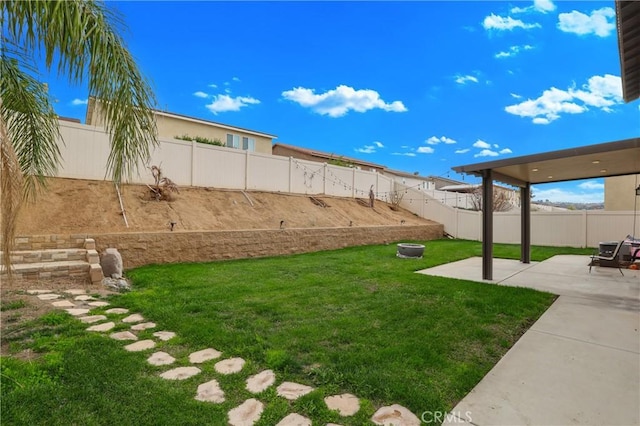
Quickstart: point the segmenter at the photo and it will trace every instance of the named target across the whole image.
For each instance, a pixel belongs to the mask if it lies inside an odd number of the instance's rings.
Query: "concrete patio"
[[[491,284],[531,288],[556,294],[560,296],[467,396],[455,406],[444,424],[503,425],[640,425],[640,271],[623,269],[624,276],[615,268],[594,267],[589,274],[589,256],[562,255],[537,263],[523,264],[516,260],[494,259],[494,281],[482,281],[482,260],[478,257],[418,271],[423,274],[483,282]]]

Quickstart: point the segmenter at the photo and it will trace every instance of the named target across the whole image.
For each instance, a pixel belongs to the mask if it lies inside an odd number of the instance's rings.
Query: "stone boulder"
[[[103,273],[105,277],[110,277],[116,279],[122,278],[123,274],[123,263],[121,255],[116,248],[108,248],[101,254],[100,265],[102,268]]]

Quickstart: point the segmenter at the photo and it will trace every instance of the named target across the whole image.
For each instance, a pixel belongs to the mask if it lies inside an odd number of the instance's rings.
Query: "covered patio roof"
[[[482,177],[482,206],[490,206],[493,202],[493,179],[509,184],[520,187],[521,212],[521,262],[530,263],[531,222],[530,214],[531,184],[535,184],[625,175],[640,173],[640,137],[624,140],[580,147],[489,162],[453,167],[456,172],[470,174]],[[493,210],[484,208],[482,218],[483,270],[483,279],[493,280]]]
[[[523,188],[527,184],[535,184],[635,174],[640,172],[640,138],[632,138],[624,140],[561,150],[482,163],[452,167],[456,172],[470,174],[482,177],[485,170],[492,170],[494,180]]]
[[[640,97],[640,2],[636,1],[624,1],[616,0],[616,10],[618,41],[621,70],[621,75],[625,102],[630,102]]]

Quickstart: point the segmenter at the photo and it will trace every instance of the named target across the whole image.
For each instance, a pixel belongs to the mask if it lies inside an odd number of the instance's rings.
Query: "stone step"
[[[87,250],[79,248],[71,248],[67,249],[53,249],[31,250],[23,250],[13,251],[11,257],[12,264],[26,264],[51,262],[68,261],[86,261],[87,255]],[[0,251],[0,256],[3,254]]]
[[[33,280],[37,280],[68,277],[75,279],[89,279],[89,273],[91,266],[88,262],[77,260],[65,261],[58,261],[14,264],[13,267],[14,277],[18,279]],[[0,275],[5,275],[6,272],[4,266],[0,266]]]

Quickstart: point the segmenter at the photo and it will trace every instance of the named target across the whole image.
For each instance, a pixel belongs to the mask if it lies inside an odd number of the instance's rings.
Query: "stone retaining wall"
[[[95,239],[98,252],[102,253],[106,248],[115,247],[121,253],[125,269],[151,264],[186,262],[201,262],[226,259],[261,257],[335,249],[351,246],[391,243],[406,240],[424,241],[442,238],[445,228],[440,224],[415,226],[387,226],[266,230],[206,231],[181,231],[171,232],[137,233],[93,234],[90,236]]]

